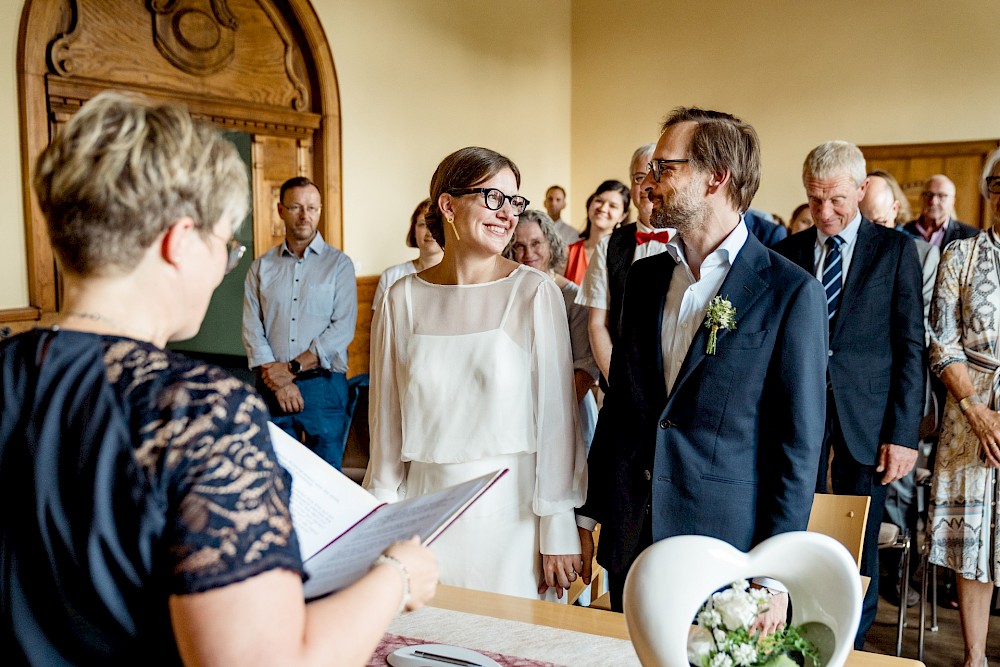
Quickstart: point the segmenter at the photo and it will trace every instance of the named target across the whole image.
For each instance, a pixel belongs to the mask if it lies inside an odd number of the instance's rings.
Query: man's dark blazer
[[[668,252],[634,262],[628,274],[622,320],[622,337],[613,349],[610,374],[614,382],[605,398],[589,458],[588,502],[578,512],[601,523],[598,561],[613,573],[624,573],[634,560],[647,504],[651,504],[651,533],[654,541],[681,534],[698,534],[720,538],[745,551],[773,534],[805,529],[810,512],[825,421],[826,321],[825,295],[819,282],[749,236],[717,294],[729,299],[736,310],[737,329],[719,331],[716,355],[705,354],[710,332],[700,322],[670,395],[665,390],[660,331],[667,292],[677,264]]]
[[[943,251],[946,246],[954,240],[974,237],[982,231],[974,226],[969,225],[954,218],[949,219],[940,248]],[[918,238],[924,239],[917,228],[917,219],[904,224],[904,231]]]
[[[637,244],[635,223],[629,223],[619,227],[612,232],[607,246],[606,265],[608,281],[608,301],[609,305],[608,320],[608,327],[612,345],[616,344],[620,333],[622,302],[624,294],[627,275],[632,264]]]
[[[787,231],[785,227],[775,222],[770,214],[751,208],[746,211],[744,215],[744,219],[749,232],[753,235],[763,244],[767,247],[773,248],[775,244],[787,237]]]
[[[896,231],[878,226],[862,218],[840,299],[840,306],[830,329],[829,376],[845,443],[857,463],[875,466],[881,442],[916,448],[924,400],[924,336],[921,268],[914,243]],[[813,227],[793,235],[774,249],[814,275],[817,229]]]

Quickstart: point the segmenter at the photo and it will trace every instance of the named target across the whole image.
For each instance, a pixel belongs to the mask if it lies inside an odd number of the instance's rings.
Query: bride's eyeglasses
[[[507,196],[501,190],[494,188],[466,188],[464,189],[452,189],[447,191],[450,195],[459,196],[482,193],[486,207],[491,210],[500,210],[504,204],[505,200],[510,202],[516,215],[521,215],[530,203],[527,199],[519,195]]]

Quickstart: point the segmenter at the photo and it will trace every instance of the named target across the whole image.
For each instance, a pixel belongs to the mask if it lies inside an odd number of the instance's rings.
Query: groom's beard
[[[682,238],[687,234],[701,227],[703,221],[706,217],[708,206],[707,202],[698,200],[692,193],[693,188],[690,186],[682,190],[675,191],[669,201],[665,201],[661,198],[651,200],[654,206],[650,221],[651,227],[660,229],[670,227],[674,228]]]

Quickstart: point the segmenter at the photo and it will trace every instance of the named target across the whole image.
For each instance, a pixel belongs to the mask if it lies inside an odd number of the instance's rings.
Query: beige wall
[[[602,0],[573,0],[572,202],[579,211],[587,195],[604,177],[625,177],[631,149],[657,137],[659,120],[675,105],[698,105],[734,113],[755,125],[762,142],[763,178],[754,206],[786,216],[804,199],[800,177],[801,162],[812,147],[831,138],[867,144],[968,140],[1000,137],[1000,79],[991,74],[1000,68],[1000,49],[996,48],[1000,3],[962,0],[952,2],[843,0],[838,3],[724,0],[703,3],[624,0],[612,6]]]
[[[415,251],[404,246],[409,217],[418,201],[426,197],[432,172],[445,155],[466,145],[484,145],[512,157],[522,173],[522,193],[540,208],[548,184],[569,181],[570,103],[570,0],[506,0],[500,3],[471,0],[313,0],[331,45],[340,85],[343,134],[345,249],[360,265],[361,274],[377,274],[389,265],[414,258]]]

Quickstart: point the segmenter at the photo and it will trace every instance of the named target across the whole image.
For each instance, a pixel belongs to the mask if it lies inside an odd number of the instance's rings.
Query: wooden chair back
[[[824,494],[815,494],[807,530],[830,536],[842,543],[852,555],[860,569],[869,506],[871,501],[870,496],[855,496]]]

